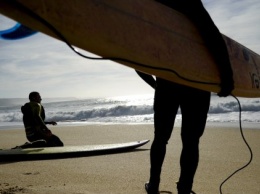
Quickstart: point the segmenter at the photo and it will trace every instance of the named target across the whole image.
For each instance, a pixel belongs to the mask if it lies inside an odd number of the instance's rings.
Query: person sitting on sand
[[[25,129],[27,139],[31,142],[35,142],[41,140],[45,141],[45,143],[46,147],[50,147],[63,146],[63,142],[56,135],[52,134],[51,130],[45,125],[48,124],[57,125],[57,123],[53,121],[49,122],[45,122],[45,113],[44,108],[41,104],[41,99],[42,101],[40,94],[37,92],[32,92],[29,94],[29,98],[30,102],[26,103],[25,105],[21,107],[21,110],[23,114],[23,121]]]

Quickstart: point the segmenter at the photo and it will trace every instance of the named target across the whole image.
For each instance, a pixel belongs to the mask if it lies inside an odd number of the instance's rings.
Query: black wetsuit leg
[[[187,194],[191,190],[195,173],[198,165],[199,159],[199,142],[200,138],[203,134],[205,128],[207,117],[208,112],[210,104],[210,92],[200,90],[193,88],[186,87],[183,91],[180,106],[182,114],[182,122],[181,135],[183,147],[180,160],[181,172],[179,181],[178,186],[178,190],[182,189],[183,190],[187,190]]]
[[[179,106],[179,96],[178,85],[168,81],[159,78],[158,77],[156,81],[157,86],[155,91],[154,106],[154,129],[155,127],[154,135],[154,139],[151,147],[150,156],[151,169],[150,170],[150,178],[149,183],[157,190],[159,186],[161,170],[165,155],[166,151],[166,146],[171,135],[173,128],[175,119]]]
[[[41,135],[41,134],[36,133],[33,135],[28,137],[27,135],[27,139],[32,143],[39,140],[45,140],[46,142],[46,147],[55,147],[64,146],[63,142],[61,141],[59,137],[53,134],[52,135],[50,138],[46,138]]]
[[[191,189],[194,175],[198,164],[199,156],[198,149],[199,139],[203,133],[207,117],[210,100],[210,92],[203,91],[173,83],[159,78],[157,78],[157,85],[154,102],[154,118],[155,136],[151,147],[150,158],[151,165],[150,174],[150,184],[156,188],[159,186],[161,170],[166,151],[166,146],[171,135],[173,128],[176,115],[179,107],[181,107],[182,115],[182,132],[181,134],[183,143],[183,147],[180,164],[181,166],[181,172],[180,181]]]

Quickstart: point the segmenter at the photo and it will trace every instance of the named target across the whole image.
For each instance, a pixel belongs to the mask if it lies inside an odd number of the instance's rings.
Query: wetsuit
[[[45,119],[45,112],[43,106],[39,103],[31,101],[32,102],[26,103],[23,107],[22,105],[21,110],[23,114],[23,121],[25,129],[26,136],[29,141],[32,142],[39,140],[45,140],[47,145],[45,146],[63,146],[62,142],[56,135],[52,134],[50,130],[48,130],[46,126],[44,121]]]
[[[150,163],[151,163],[149,184],[146,189],[149,194],[158,193],[161,170],[166,151],[166,146],[171,135],[173,128],[176,115],[179,107],[181,109],[182,119],[181,136],[183,147],[181,154],[180,161],[181,172],[177,187],[179,194],[190,194],[192,188],[193,180],[199,161],[199,141],[204,131],[210,102],[210,92],[205,91],[177,84],[157,77],[155,82],[151,78],[151,76],[138,72],[139,75],[151,86],[155,88],[154,109],[154,126],[155,130],[154,135],[154,139],[151,147],[150,156]],[[226,47],[223,39],[207,12],[204,8],[200,0],[160,0],[158,1],[183,13],[191,19],[200,31],[202,36],[218,65],[221,77],[221,91],[219,92],[219,96],[225,96],[229,95],[233,88],[233,84],[232,71]]]

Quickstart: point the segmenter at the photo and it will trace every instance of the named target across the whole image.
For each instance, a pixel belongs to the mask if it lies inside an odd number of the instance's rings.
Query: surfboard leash
[[[155,67],[148,66],[148,65],[133,61],[132,60],[115,57],[92,57],[85,55],[81,53],[69,43],[69,41],[64,37],[62,33],[61,33],[51,24],[43,18],[34,12],[30,9],[15,0],[9,0],[9,4],[10,3],[18,7],[28,14],[30,16],[36,19],[47,27],[55,34],[64,42],[66,43],[68,47],[78,55],[84,58],[92,60],[106,60],[119,61],[128,63],[132,63],[138,66],[153,69],[170,72],[174,74],[181,79],[182,79],[189,82],[202,84],[211,85],[219,85],[219,83],[213,83],[200,81],[189,79],[181,75],[177,72],[173,70],[165,68]],[[247,167],[252,161],[253,157],[253,153],[251,148],[244,136],[243,132],[241,116],[242,110],[240,102],[238,98],[233,95],[230,95],[237,101],[239,108],[239,125],[240,131],[242,138],[248,149],[250,153],[250,158],[248,162],[246,164],[235,171],[230,175],[221,183],[219,188],[220,194],[222,194],[222,186],[232,177],[237,173]]]
[[[252,162],[253,158],[253,154],[252,150],[245,137],[243,132],[242,123],[242,108],[239,100],[236,96],[232,95],[231,95],[237,102],[237,103],[239,107],[239,125],[241,136],[248,149],[250,154],[250,158],[248,162],[244,165],[238,169],[236,170],[231,174],[221,183],[219,188],[220,194],[222,194],[222,186],[232,177],[237,173],[242,170],[244,169]]]

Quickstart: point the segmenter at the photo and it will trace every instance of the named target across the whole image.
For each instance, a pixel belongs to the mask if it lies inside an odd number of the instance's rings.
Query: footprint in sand
[[[4,184],[0,184],[0,193],[3,194],[9,194],[24,193],[26,190],[26,188],[18,187],[20,186],[9,187],[9,184],[7,183],[2,183]]]

